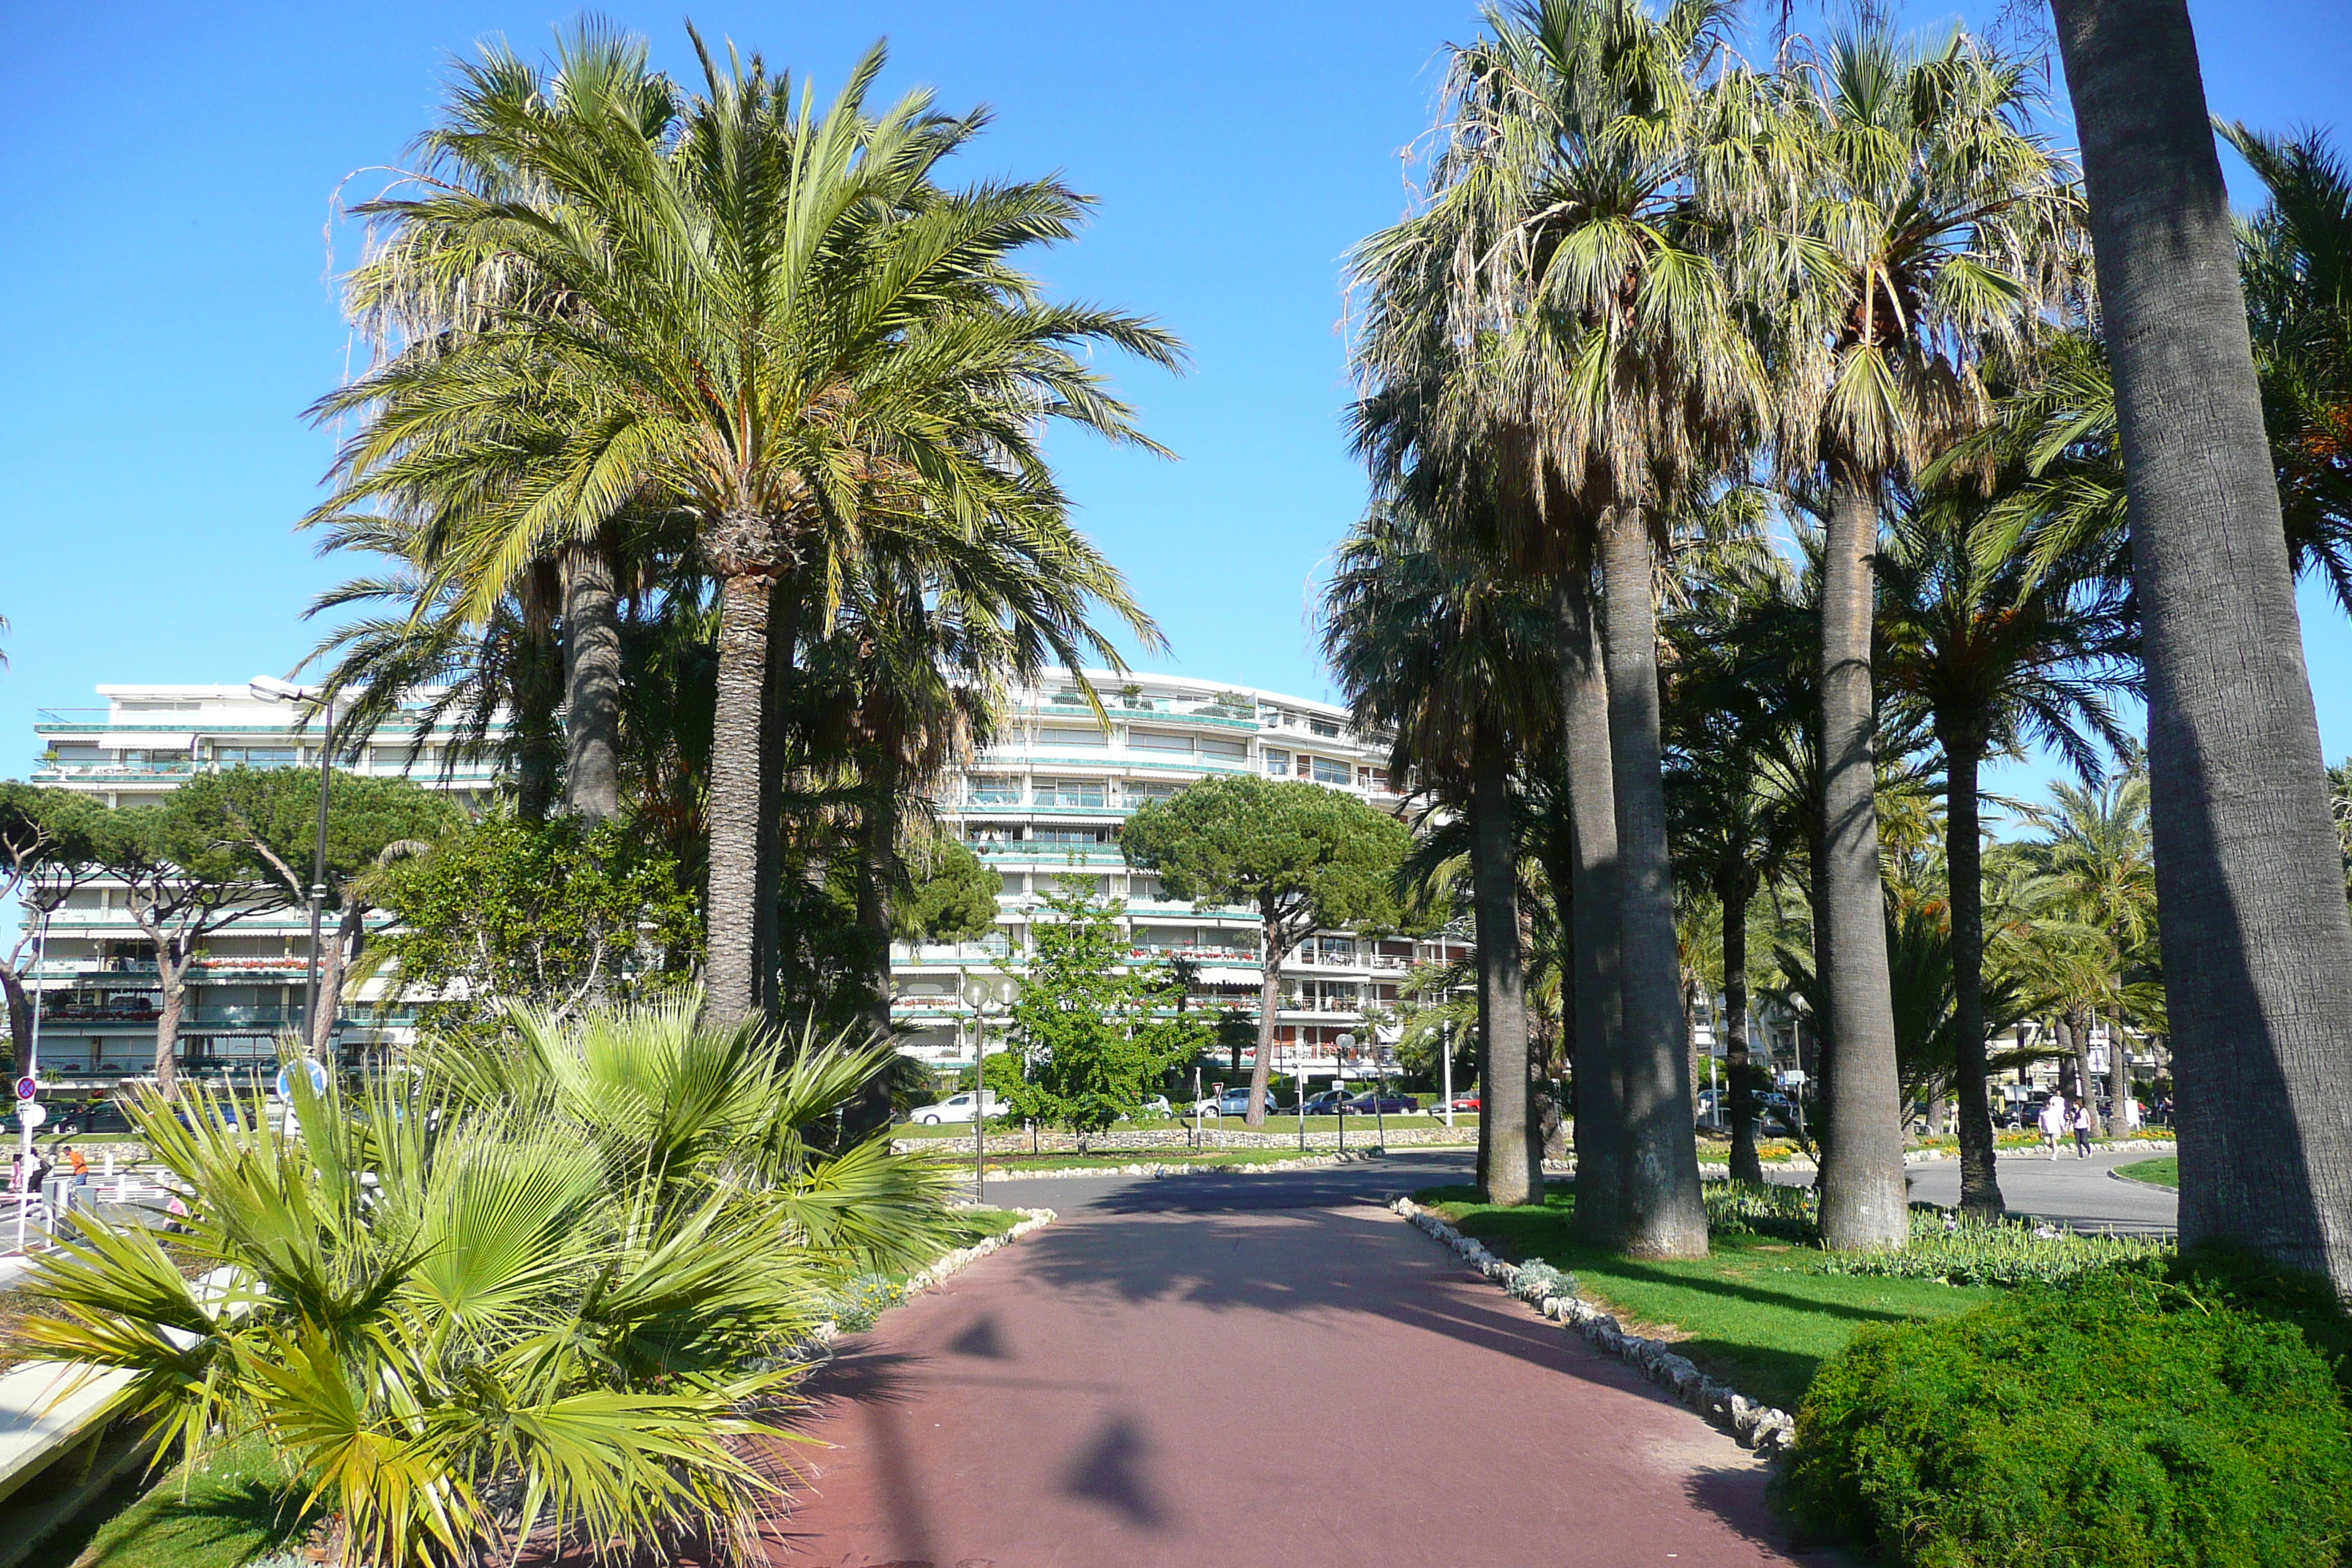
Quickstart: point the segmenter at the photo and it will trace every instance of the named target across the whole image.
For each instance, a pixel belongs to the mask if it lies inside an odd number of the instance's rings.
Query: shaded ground
[[[774,1558],[782,1563],[1081,1568],[1282,1564],[1283,1568],[1664,1563],[1732,1566],[1832,1559],[1790,1554],[1763,1504],[1765,1469],[1727,1438],[1463,1268],[1460,1262],[1377,1205],[1381,1195],[1464,1177],[1465,1157],[1419,1155],[1337,1171],[1023,1183],[1020,1202],[1060,1208],[1063,1221],[955,1276],[944,1289],[888,1314],[811,1388],[819,1400],[803,1430],[832,1447],[800,1450],[808,1488]]]

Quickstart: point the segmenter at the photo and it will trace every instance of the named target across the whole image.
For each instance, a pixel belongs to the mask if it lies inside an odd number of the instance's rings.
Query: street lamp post
[[[975,1079],[974,1104],[975,1204],[984,1204],[985,1184],[985,1129],[986,1109],[985,1062],[989,1020],[996,1006],[993,999],[983,997],[979,1005],[979,1028],[975,1054]]]
[[[330,1032],[319,1027],[321,922],[326,889],[324,879],[332,756],[335,733],[335,709],[332,696],[323,698],[325,730],[320,751],[320,783],[314,841],[313,873],[308,897],[308,949],[303,1020],[306,1056],[319,1054]],[[275,704],[321,700],[320,690],[267,676],[257,676],[248,682],[248,691],[262,700]]]
[[[1441,1025],[1441,1048],[1443,1080],[1443,1101],[1445,1124],[1450,1131],[1455,1126],[1451,1069],[1451,1020],[1442,1020]]]

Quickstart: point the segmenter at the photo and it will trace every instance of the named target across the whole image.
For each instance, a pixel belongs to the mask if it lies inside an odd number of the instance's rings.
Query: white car
[[[1155,1096],[1145,1098],[1136,1111],[1121,1114],[1120,1120],[1131,1120],[1138,1115],[1147,1118],[1171,1118],[1174,1112],[1170,1101],[1163,1096]]]
[[[976,1096],[971,1091],[965,1091],[936,1103],[917,1108],[909,1113],[909,1121],[919,1125],[934,1126],[945,1123],[969,1122],[973,1120]],[[985,1116],[995,1117],[1004,1113],[1001,1097],[993,1091],[986,1091],[981,1110]]]

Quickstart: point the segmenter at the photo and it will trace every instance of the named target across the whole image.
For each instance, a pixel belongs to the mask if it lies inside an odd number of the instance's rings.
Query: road
[[[1384,1194],[1465,1177],[1465,1155],[1416,1154],[1341,1170],[1234,1175],[1029,1181],[992,1188],[992,1201],[1055,1207],[1064,1217],[887,1315],[812,1383],[802,1495],[772,1552],[777,1563],[904,1568],[1485,1568],[1539,1562],[1560,1568],[1728,1568],[1840,1561],[1831,1552],[1792,1553],[1763,1503],[1765,1468],[1731,1440],[1464,1268],[1456,1258],[1378,1205]]]
[[[2117,1179],[2109,1174],[2116,1167],[2157,1156],[2144,1151],[2095,1153],[2089,1160],[2078,1160],[2070,1152],[2056,1162],[2040,1158],[2001,1158],[1996,1171],[2005,1202],[2012,1215],[2051,1220],[2084,1230],[2143,1235],[2172,1235],[2177,1228],[2178,1199],[2175,1191]],[[1956,1205],[1960,1193],[1957,1161],[1910,1166],[1910,1196],[1915,1200]]]

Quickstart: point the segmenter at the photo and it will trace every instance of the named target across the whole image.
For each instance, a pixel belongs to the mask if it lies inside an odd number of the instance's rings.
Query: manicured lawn
[[[1351,1147],[1360,1134],[1370,1142],[1380,1127],[1372,1116],[1312,1117],[1306,1120],[1309,1134],[1330,1134],[1339,1131],[1343,1119]],[[969,1122],[937,1126],[901,1124],[890,1130],[894,1139],[929,1139],[971,1143],[972,1131]],[[1121,1121],[1100,1136],[1109,1143],[1133,1132],[1182,1132],[1193,1130],[1192,1121],[1153,1119],[1141,1121]],[[1389,1130],[1444,1128],[1443,1118],[1426,1112],[1386,1117]],[[1250,1131],[1240,1117],[1202,1118],[1201,1127],[1203,1131],[1241,1132]],[[1295,1116],[1270,1115],[1262,1130],[1266,1135],[1297,1135],[1299,1122]],[[1456,1113],[1455,1131],[1475,1133],[1478,1117],[1470,1113]],[[988,1132],[991,1137],[1008,1135],[1022,1130],[992,1123]]]
[[[2167,1155],[2126,1164],[2116,1168],[2116,1173],[2125,1179],[2177,1189],[2179,1184],[2177,1156]]]
[[[1570,1236],[1573,1194],[1555,1182],[1542,1208],[1503,1209],[1478,1205],[1474,1188],[1447,1186],[1416,1195],[1513,1262],[1536,1257],[1577,1275],[1585,1297],[1616,1312],[1628,1329],[1678,1341],[1677,1350],[1741,1392],[1793,1412],[1822,1360],[1841,1349],[1864,1324],[1954,1315],[1995,1296],[1993,1287],[1955,1287],[1922,1280],[1833,1277],[1810,1271],[1811,1248],[1800,1243],[1745,1234],[1718,1232],[1710,1258],[1695,1261],[1638,1261],[1580,1245]]]
[[[235,1568],[258,1556],[291,1549],[305,1529],[287,1497],[288,1479],[261,1442],[254,1439],[222,1451],[207,1465],[184,1477],[178,1468],[166,1473],[133,1502],[90,1532],[73,1528],[46,1544],[27,1568],[74,1563],[79,1568]]]

